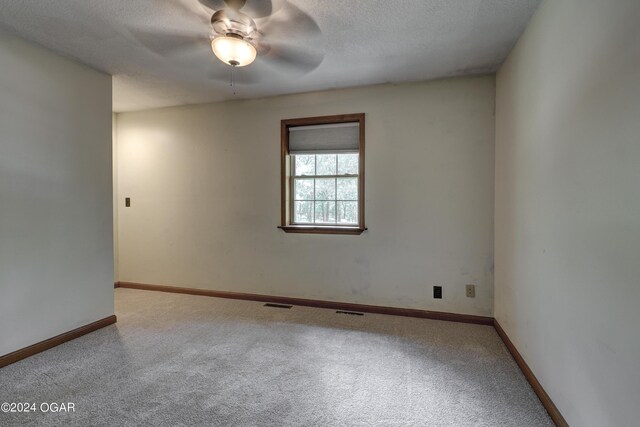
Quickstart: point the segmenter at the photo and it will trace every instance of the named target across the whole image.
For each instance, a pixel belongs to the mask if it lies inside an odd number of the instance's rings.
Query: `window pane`
[[[314,201],[295,201],[294,204],[294,223],[313,223],[313,207]]]
[[[337,200],[358,200],[358,178],[337,178]]]
[[[310,175],[315,175],[315,155],[295,155],[295,176]]]
[[[316,179],[316,185],[315,196],[316,200],[336,200],[336,180],[333,178],[324,178],[322,179]]]
[[[341,201],[337,201],[337,222],[341,224],[358,224],[358,202],[352,201],[347,202]]]
[[[359,154],[356,153],[352,154],[338,154],[338,175],[349,174],[359,174],[358,162],[359,164]]]
[[[317,175],[336,175],[336,165],[337,155],[333,154],[328,155],[317,155],[316,158],[317,171],[316,172]]]
[[[315,202],[315,222],[323,224],[329,223],[334,224],[336,223],[336,202],[330,201],[332,202],[324,201]]]
[[[359,171],[359,153],[346,153],[342,154],[295,155],[292,159],[295,166],[295,176],[293,184],[293,215],[292,222],[297,224],[344,225],[357,225],[359,216],[358,189],[359,178],[345,177],[337,178],[321,177],[325,175],[357,175]]]
[[[314,179],[294,179],[295,194],[294,199],[297,200],[314,200]]]

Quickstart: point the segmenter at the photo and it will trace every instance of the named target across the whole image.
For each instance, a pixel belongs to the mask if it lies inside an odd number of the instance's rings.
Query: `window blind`
[[[293,155],[300,154],[346,153],[355,153],[359,152],[360,144],[360,131],[358,122],[342,123],[320,125],[289,127],[289,153]]]

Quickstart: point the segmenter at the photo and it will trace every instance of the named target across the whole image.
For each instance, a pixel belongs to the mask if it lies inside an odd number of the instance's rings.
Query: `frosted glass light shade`
[[[255,60],[257,52],[253,45],[239,37],[229,36],[218,36],[212,40],[212,49],[217,58],[230,65],[240,67],[251,64]]]

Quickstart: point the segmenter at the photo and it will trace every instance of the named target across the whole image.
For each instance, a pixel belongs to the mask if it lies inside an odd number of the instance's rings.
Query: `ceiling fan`
[[[150,50],[163,56],[179,55],[181,63],[188,56],[201,64],[206,60],[210,65],[211,50],[222,63],[234,68],[246,67],[240,80],[249,83],[263,82],[278,77],[288,78],[292,75],[304,75],[319,66],[324,57],[320,29],[314,20],[307,14],[287,0],[198,0],[208,17],[200,16],[198,22],[172,29],[163,28],[159,31],[135,28],[130,31],[137,40]],[[229,71],[219,62],[209,73],[211,78],[223,81]],[[174,7],[181,7],[183,12],[195,13],[184,4],[174,0],[169,3]],[[255,62],[258,66],[245,67]],[[205,22],[209,28],[203,27]]]

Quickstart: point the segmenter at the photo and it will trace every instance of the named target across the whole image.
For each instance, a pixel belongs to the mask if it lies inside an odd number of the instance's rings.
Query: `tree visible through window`
[[[312,224],[327,225],[331,224],[358,225],[358,187],[359,155],[356,153],[332,154],[291,155],[293,178],[293,219],[292,224]]]

